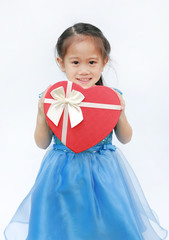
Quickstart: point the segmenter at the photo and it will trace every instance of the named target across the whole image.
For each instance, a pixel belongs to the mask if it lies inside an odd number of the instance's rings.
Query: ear
[[[104,68],[106,65],[109,59],[107,58],[106,57],[103,61],[103,67],[102,72],[104,69]]]
[[[59,57],[57,57],[57,61],[62,71],[65,72],[65,68],[63,59]]]
[[[103,63],[104,68],[107,63],[109,59],[107,58],[105,58],[103,62]]]

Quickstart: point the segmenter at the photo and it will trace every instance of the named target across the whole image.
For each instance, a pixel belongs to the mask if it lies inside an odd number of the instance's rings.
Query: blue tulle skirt
[[[165,239],[167,235],[167,231],[161,227],[156,217],[150,208],[146,200],[136,177],[121,151],[111,144],[101,144],[81,153],[76,154],[62,145],[54,144],[52,148],[48,150],[43,160],[35,183],[31,190],[19,207],[5,231],[5,238],[9,240],[56,240],[153,240]]]

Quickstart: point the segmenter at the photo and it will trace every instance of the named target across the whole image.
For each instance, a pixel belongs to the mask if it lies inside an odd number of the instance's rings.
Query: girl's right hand
[[[46,119],[45,117],[44,108],[44,98],[46,93],[50,87],[52,85],[49,85],[47,89],[43,92],[41,98],[39,99],[38,106],[38,114],[41,118]]]
[[[44,99],[45,95],[48,90],[50,86],[43,92],[43,93],[40,99],[39,98],[38,107],[38,111],[36,125],[34,136],[35,137],[35,141],[38,147],[45,149],[48,147],[52,139],[53,134],[51,129],[50,129],[46,120],[45,114],[44,111]]]

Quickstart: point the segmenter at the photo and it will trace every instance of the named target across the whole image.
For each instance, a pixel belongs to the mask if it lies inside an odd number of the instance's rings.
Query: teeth
[[[77,80],[84,81],[89,81],[91,79],[89,78],[85,79],[79,79]]]

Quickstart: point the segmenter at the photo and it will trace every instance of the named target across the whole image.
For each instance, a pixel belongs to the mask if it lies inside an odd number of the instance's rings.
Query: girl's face
[[[58,56],[57,60],[63,72],[65,72],[67,77],[70,81],[78,84],[84,88],[90,88],[88,87],[94,86],[99,79],[104,68],[108,60],[108,58],[104,59],[100,51],[100,50],[94,41],[91,37],[86,36],[81,39],[77,38],[71,43],[67,49],[67,50],[63,60],[59,57]]]

